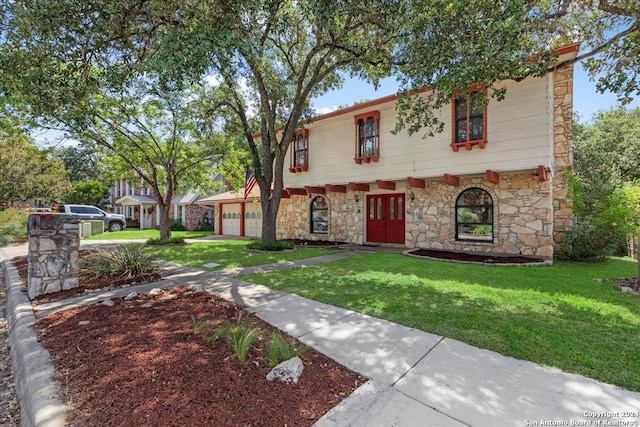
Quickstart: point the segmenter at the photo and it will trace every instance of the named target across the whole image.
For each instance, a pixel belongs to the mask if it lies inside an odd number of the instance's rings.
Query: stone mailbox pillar
[[[31,300],[40,295],[70,289],[79,286],[78,275],[79,221],[75,216],[56,214],[35,214],[29,216],[28,223],[29,245],[28,260],[29,264],[28,273],[28,295]]]

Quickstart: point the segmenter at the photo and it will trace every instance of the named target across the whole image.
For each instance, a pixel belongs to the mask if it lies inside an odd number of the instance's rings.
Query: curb
[[[16,392],[20,407],[21,427],[64,427],[66,417],[71,413],[71,409],[60,400],[59,395],[61,390],[54,379],[54,370],[49,353],[38,341],[36,333],[32,327],[35,321],[35,317],[30,303],[25,293],[21,290],[22,284],[17,270],[10,261],[2,261],[2,268],[4,273],[7,292],[7,299],[6,314],[8,326],[8,339],[14,375]]]

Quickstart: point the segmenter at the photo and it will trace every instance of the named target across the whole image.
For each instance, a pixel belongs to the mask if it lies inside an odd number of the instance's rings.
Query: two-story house
[[[281,203],[277,221],[278,238],[318,239],[366,244],[393,244],[407,247],[529,255],[552,259],[555,245],[573,223],[572,205],[568,195],[566,173],[572,171],[572,95],[573,67],[563,67],[544,76],[504,82],[509,92],[502,102],[491,100],[486,107],[469,98],[455,99],[438,113],[445,125],[445,132],[428,138],[403,132],[392,134],[396,119],[396,96],[389,96],[318,117],[299,131],[290,149],[290,165],[284,176],[286,194]],[[200,203],[214,204],[221,234],[247,235],[246,227],[259,195],[245,201],[239,193],[229,193]],[[560,61],[575,57],[579,46],[573,45],[559,49]]]
[[[143,229],[158,228],[160,223],[159,209],[152,190],[141,180],[132,182],[122,179],[115,181],[110,190],[110,202],[115,212],[125,215],[127,222],[127,228],[136,228]],[[202,196],[189,189],[185,194],[172,198],[170,206],[170,218],[180,222],[188,230],[195,230],[202,226],[203,221],[213,225],[213,212],[197,202]],[[222,177],[216,173],[212,180],[222,182]]]

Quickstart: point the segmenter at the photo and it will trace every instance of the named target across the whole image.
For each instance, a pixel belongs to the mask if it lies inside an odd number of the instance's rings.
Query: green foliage
[[[64,197],[64,203],[71,204],[83,204],[105,208],[103,203],[109,194],[109,187],[101,181],[85,181],[81,182],[72,182],[73,190]]]
[[[211,326],[211,323],[207,320],[198,320],[192,315],[191,317],[193,334],[196,335],[202,332],[207,329]]]
[[[178,236],[174,236],[168,239],[152,238],[147,240],[146,244],[152,246],[169,245],[173,245],[184,244],[185,242],[184,237]]]
[[[180,220],[174,219],[170,219],[169,222],[169,226],[171,231],[186,231],[186,229]]]
[[[297,346],[295,342],[291,343],[286,340],[281,333],[274,332],[271,335],[266,348],[266,352],[269,366],[273,367],[282,362],[303,354],[309,349],[306,345]]]
[[[604,261],[612,251],[610,238],[588,222],[582,222],[574,225],[566,232],[565,240],[558,246],[553,256],[558,260],[575,261]]]
[[[261,334],[260,329],[255,323],[240,316],[234,323],[225,318],[221,325],[217,327],[213,335],[208,339],[209,343],[220,339],[224,341],[230,349],[234,351],[239,361],[244,362],[250,350],[259,341]]]
[[[61,200],[63,196],[71,188],[67,174],[61,161],[49,157],[45,151],[39,149],[33,140],[18,129],[6,119],[0,119],[0,202],[15,201],[26,201],[34,199],[49,201],[56,201]]]
[[[27,227],[28,213],[20,211],[14,208],[7,208],[0,211],[0,245],[17,242],[28,240]]]
[[[139,274],[156,272],[158,267],[154,265],[154,258],[147,253],[143,245],[124,245],[111,248],[100,249],[87,258],[81,259],[80,266],[96,278],[118,276],[128,278]]]
[[[263,242],[259,240],[255,240],[247,244],[247,248],[252,250],[269,251],[283,251],[295,249],[295,245],[291,242],[285,241]]]

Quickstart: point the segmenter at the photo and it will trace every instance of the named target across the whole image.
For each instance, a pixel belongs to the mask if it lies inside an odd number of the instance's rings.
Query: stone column
[[[555,165],[554,166],[552,186],[553,196],[553,239],[555,244],[561,243],[564,239],[566,232],[573,224],[573,204],[570,198],[567,177],[567,173],[573,173],[573,153],[572,149],[573,135],[572,123],[573,119],[573,64],[554,71],[553,76],[554,91],[553,96],[553,132]]]
[[[75,217],[69,215],[49,214],[35,214],[29,216],[28,223],[29,245],[28,259],[29,263],[28,274],[28,295],[31,300],[40,295],[70,289],[79,286],[78,275],[78,252],[80,239],[79,234],[79,220]]]

